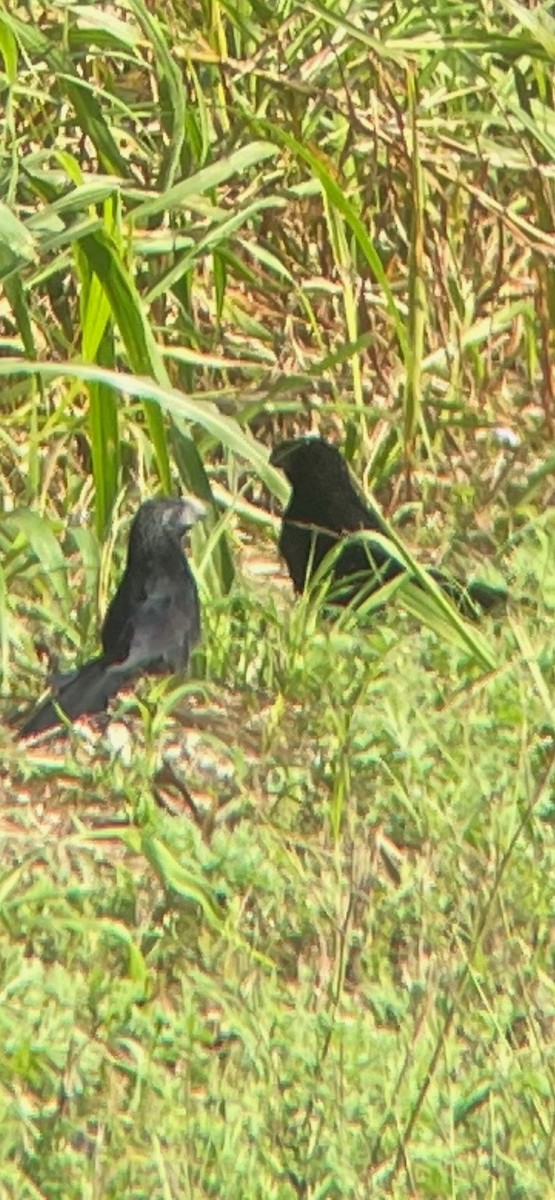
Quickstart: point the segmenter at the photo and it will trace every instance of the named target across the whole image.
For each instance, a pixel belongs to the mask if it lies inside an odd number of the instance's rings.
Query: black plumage
[[[130,533],[126,567],[118,588],[108,608],[101,632],[102,654],[86,663],[77,671],[57,677],[53,692],[24,723],[20,730],[21,737],[38,733],[60,723],[59,708],[69,720],[106,709],[109,699],[125,686],[143,674],[168,674],[185,670],[192,649],[200,637],[200,611],[197,587],[182,546],[183,534],[206,513],[200,502],[190,499],[153,499],[143,503],[134,517]]]
[[[406,572],[404,566],[389,554],[385,547],[369,538],[357,540],[348,536],[364,530],[388,536],[387,527],[377,512],[369,506],[355,488],[347,466],[338,449],[323,438],[303,437],[283,442],[274,448],[270,460],[273,465],[282,469],[291,485],[291,496],[284,511],[279,546],[296,592],[301,593],[328,553],[342,541],[349,539],[336,556],[331,567],[334,582],[331,597],[333,603],[342,605],[367,597],[386,583]],[[507,598],[504,591],[480,582],[465,583],[432,567],[427,572],[466,616],[476,617],[479,609],[488,610]],[[419,580],[411,576],[412,581],[418,584]]]

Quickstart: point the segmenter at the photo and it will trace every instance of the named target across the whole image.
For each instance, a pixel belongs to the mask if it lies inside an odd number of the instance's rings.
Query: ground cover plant
[[[0,1194],[9,1198],[259,1198],[551,1196],[555,1120],[553,938],[554,570],[552,502],[554,258],[554,20],[547,5],[305,3],[56,5],[31,3],[0,10],[1,105],[0,302],[0,653],[2,686],[0,740]],[[114,704],[111,719],[22,747],[9,718],[40,694],[50,670],[70,668],[96,652],[99,625],[121,570],[130,518],[146,496],[184,491],[203,498],[210,515],[191,537],[205,630],[187,677],[145,681]],[[384,607],[327,619],[324,579],[296,603],[275,551],[286,481],[268,462],[274,441],[312,429],[335,439],[417,567],[425,562],[510,588],[508,609],[471,626],[428,593],[395,588]]]

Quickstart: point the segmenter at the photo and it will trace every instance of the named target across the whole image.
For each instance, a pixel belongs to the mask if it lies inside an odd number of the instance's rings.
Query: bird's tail
[[[465,617],[476,618],[482,612],[489,612],[507,603],[508,593],[506,589],[477,581],[467,583],[430,568],[429,573],[435,581],[456,605]]]
[[[58,677],[56,689],[30,716],[19,729],[19,736],[23,737],[42,732],[61,723],[65,717],[72,722],[82,715],[97,713],[105,710],[109,700],[127,680],[130,674],[119,669],[117,664],[110,664],[103,655],[91,660],[78,670],[72,673]]]

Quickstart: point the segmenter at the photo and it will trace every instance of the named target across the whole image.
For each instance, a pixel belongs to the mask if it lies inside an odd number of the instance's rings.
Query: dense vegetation
[[[0,1194],[22,1200],[214,1197],[220,1200],[365,1197],[545,1197],[551,1195],[555,1113],[553,912],[555,869],[552,817],[555,569],[551,515],[555,213],[554,22],[549,6],[442,0],[420,5],[231,1],[52,5],[31,1],[0,10],[1,106],[0,302],[1,372],[0,650],[2,671],[1,810]],[[39,694],[49,670],[94,653],[100,618],[121,567],[130,516],[143,496],[181,490],[204,496],[212,515],[192,541],[203,602],[204,638],[188,678],[146,682],[119,703],[112,724],[22,749],[7,722],[10,712]],[[288,485],[268,463],[268,448],[280,434],[317,429],[337,440],[415,558],[510,585],[508,612],[475,628],[437,610],[432,596],[394,595],[384,611],[327,621],[319,594],[294,603],[278,564],[274,537]]]

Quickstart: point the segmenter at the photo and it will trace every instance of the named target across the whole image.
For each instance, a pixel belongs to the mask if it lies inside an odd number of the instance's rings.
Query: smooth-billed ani
[[[20,730],[20,737],[36,734],[60,723],[59,709],[71,722],[82,715],[104,711],[111,696],[143,674],[168,674],[186,669],[192,648],[200,637],[200,611],[197,587],[182,546],[182,539],[186,531],[206,514],[204,507],[196,499],[148,499],[140,507],[131,524],[126,567],[118,588],[108,608],[101,631],[102,653],[75,671],[58,677],[52,693],[24,723]]]
[[[326,556],[340,541],[350,538],[335,559],[331,568],[334,582],[329,602],[344,605],[370,595],[382,586],[405,572],[404,566],[390,555],[384,547],[370,538],[357,540],[351,536],[366,529],[388,537],[387,527],[377,512],[368,505],[353,485],[347,465],[336,447],[322,438],[308,436],[282,442],[274,448],[269,462],[283,470],[293,490],[284,512],[279,545],[296,592],[301,593]],[[427,573],[456,604],[465,616],[476,617],[480,609],[488,610],[508,598],[505,591],[480,582],[465,583],[432,567]],[[410,576],[412,582],[420,583],[414,576]]]

